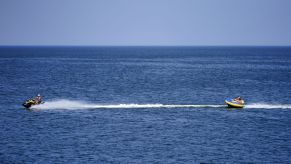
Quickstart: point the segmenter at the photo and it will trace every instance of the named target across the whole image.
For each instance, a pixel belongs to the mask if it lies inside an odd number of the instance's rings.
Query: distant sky
[[[193,46],[208,45],[212,46],[223,45],[272,45],[291,46],[291,0],[0,0],[0,45],[184,45]]]

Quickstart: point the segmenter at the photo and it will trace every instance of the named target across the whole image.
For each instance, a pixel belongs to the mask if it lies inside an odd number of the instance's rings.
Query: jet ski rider
[[[40,94],[38,94],[34,99],[34,100],[36,104],[40,104],[42,102],[42,98]]]
[[[242,98],[239,96],[237,97],[232,100],[240,103],[242,103]]]

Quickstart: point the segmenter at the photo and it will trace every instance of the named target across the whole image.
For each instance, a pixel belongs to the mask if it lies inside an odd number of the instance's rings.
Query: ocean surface
[[[188,163],[236,163],[241,162],[264,163],[291,163],[291,47],[0,47],[0,163]],[[45,103],[34,107],[31,111],[24,109],[21,105],[25,100],[34,96],[39,93],[44,96]],[[225,98],[242,96],[248,105],[242,109],[227,108],[224,103]]]

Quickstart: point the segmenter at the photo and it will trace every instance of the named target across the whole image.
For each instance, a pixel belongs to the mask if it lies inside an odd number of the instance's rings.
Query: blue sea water
[[[0,129],[0,163],[200,163],[235,163],[239,162],[270,163],[291,163],[291,96],[291,47],[0,47]],[[225,98],[238,96],[242,96],[248,104],[242,109],[227,109],[224,103]],[[24,109],[21,105],[24,101],[39,93],[44,96],[46,103],[35,107],[30,111]]]

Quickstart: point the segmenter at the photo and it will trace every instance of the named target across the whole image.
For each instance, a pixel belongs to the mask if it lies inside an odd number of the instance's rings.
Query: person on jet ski
[[[239,96],[237,97],[232,100],[240,103],[242,103],[242,98]]]
[[[40,104],[42,102],[42,98],[40,94],[38,94],[34,99],[34,101],[37,103],[35,104]]]

